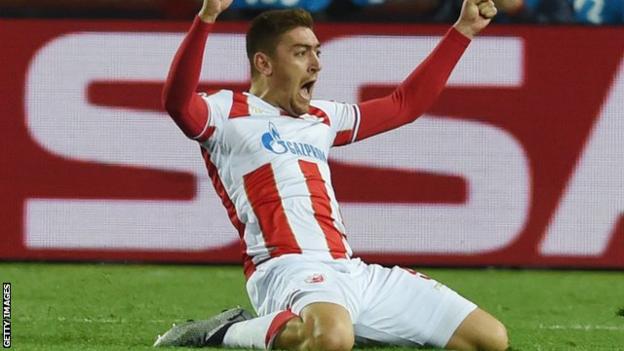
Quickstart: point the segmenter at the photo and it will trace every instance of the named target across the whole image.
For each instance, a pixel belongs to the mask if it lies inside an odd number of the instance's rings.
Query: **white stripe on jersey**
[[[279,189],[286,215],[290,224],[298,244],[304,254],[311,253],[322,252],[328,256],[325,258],[332,259],[329,255],[329,247],[325,239],[325,235],[317,221],[315,220],[312,202],[309,196],[301,196],[301,194],[310,194],[305,181],[300,183],[294,184],[283,190]],[[276,172],[275,176],[277,184],[283,183],[289,181],[288,175],[283,172]],[[299,173],[296,177],[305,178],[300,168],[294,170]]]
[[[258,220],[252,210],[247,213],[247,220],[243,239],[246,244],[246,253],[251,259],[255,266],[270,258],[270,253],[267,247],[260,229]],[[242,193],[241,196],[244,196],[246,201],[246,194]]]
[[[218,175],[237,212],[237,217],[246,225],[243,237],[247,254],[255,265],[285,253],[300,252],[304,255],[311,255],[323,260],[331,260],[335,257],[349,257],[352,251],[343,236],[345,229],[331,183],[331,177],[327,161],[327,155],[338,132],[351,132],[350,139],[354,141],[359,125],[359,111],[357,106],[325,101],[313,101],[312,105],[320,109],[315,118],[285,116],[283,111],[248,93],[242,94],[223,90],[204,98],[210,108],[210,117],[206,128],[214,128],[207,140],[201,145],[209,151],[211,160],[218,170]],[[279,247],[268,248],[267,241],[274,243]],[[281,226],[279,231],[271,231],[274,225]],[[271,197],[273,202],[265,203],[266,196]],[[267,191],[266,186],[273,186],[276,190]],[[312,202],[311,191],[316,194]],[[274,179],[267,183],[271,174]],[[307,179],[302,167],[306,169]],[[269,231],[263,234],[262,229]]]

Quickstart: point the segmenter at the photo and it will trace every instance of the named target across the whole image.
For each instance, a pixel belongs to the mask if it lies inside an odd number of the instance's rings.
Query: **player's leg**
[[[339,262],[321,262],[298,255],[288,255],[276,259],[258,268],[246,284],[250,300],[259,315],[266,316],[279,311],[290,311],[292,317],[282,323],[271,323],[274,328],[269,328],[267,335],[267,346],[278,349],[297,350],[349,350],[353,347],[354,339],[352,316],[356,315],[352,299],[345,292],[342,286],[350,284],[348,270]]]
[[[304,306],[300,312],[296,314],[289,310],[277,311],[267,315],[234,323],[221,333],[209,332],[210,335],[224,335],[219,341],[213,337],[205,345],[220,345],[232,348],[262,349],[335,351],[352,350],[354,343],[354,333],[353,326],[349,312],[341,305],[328,302],[315,302]]]
[[[292,318],[278,334],[273,344],[275,349],[292,350],[316,350],[333,351],[352,350],[354,343],[354,334],[353,325],[348,311],[342,306],[332,303],[318,302],[305,306],[301,312],[299,317]]]
[[[355,322],[356,341],[369,341],[387,344],[406,346],[428,345],[458,350],[504,350],[507,346],[506,331],[500,322],[480,309],[476,305],[442,284],[420,273],[397,267],[390,269],[375,265],[362,265],[366,266],[367,276],[371,278],[366,281],[366,286],[362,287],[366,309],[360,313],[359,317]]]
[[[495,318],[484,310],[477,308],[468,315],[456,330],[446,346],[447,349],[458,350],[506,350],[508,347],[508,338],[505,326]]]
[[[224,346],[230,348],[261,349],[340,351],[352,349],[354,342],[354,334],[353,327],[349,313],[344,307],[333,303],[317,302],[306,306],[298,316],[288,310],[274,312],[268,315],[254,318],[247,312],[239,308],[228,310],[207,320],[193,321],[179,325],[175,325],[163,335],[159,335],[154,345],[156,347],[181,346],[191,347]]]

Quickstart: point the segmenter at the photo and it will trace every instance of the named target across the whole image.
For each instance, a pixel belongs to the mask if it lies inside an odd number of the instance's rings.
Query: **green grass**
[[[14,350],[152,350],[150,346],[157,334],[169,328],[171,323],[191,319],[204,318],[224,308],[238,304],[249,307],[241,269],[237,267],[144,265],[0,263],[0,280],[12,282],[12,341]],[[453,288],[496,316],[508,326],[513,350],[624,350],[624,272],[576,271],[482,270],[420,269],[438,280]],[[400,348],[382,348],[376,350],[404,350]]]

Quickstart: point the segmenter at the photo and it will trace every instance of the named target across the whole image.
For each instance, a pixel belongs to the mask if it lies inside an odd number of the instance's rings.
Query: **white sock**
[[[260,349],[265,350],[270,350],[275,338],[279,332],[289,320],[297,316],[288,310],[276,312],[249,320],[238,322],[229,327],[224,337],[222,346],[233,348]]]

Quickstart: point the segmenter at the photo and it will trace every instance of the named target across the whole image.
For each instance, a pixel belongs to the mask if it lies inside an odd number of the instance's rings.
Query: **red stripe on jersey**
[[[216,167],[210,159],[210,155],[208,151],[202,147],[201,152],[207,168],[209,176],[217,193],[221,199],[224,206],[232,223],[238,232],[241,240],[241,248],[244,266],[244,274],[248,279],[255,270],[255,266],[246,252],[246,245],[243,238],[245,229],[245,225],[239,219],[234,205],[231,199],[230,199],[220,178]]]
[[[314,115],[315,116],[320,117],[323,119],[323,123],[329,126],[330,124],[330,120],[327,114],[322,110],[316,107],[312,106],[310,106],[308,112],[310,115]]]
[[[249,202],[259,223],[265,242],[271,257],[276,257],[290,253],[300,253],[302,252],[296,240],[287,218],[282,204],[282,200],[279,194],[271,165],[270,163],[262,166],[243,177],[245,189]]]
[[[342,240],[342,234],[334,225],[334,220],[332,216],[331,202],[325,186],[325,182],[323,179],[317,164],[308,161],[298,160],[300,167],[304,175],[311,199],[315,217],[325,236],[330,252],[333,258],[347,258],[346,249]]]
[[[333,146],[337,146],[349,144],[351,142],[353,130],[345,130],[337,132],[337,133],[333,143]]]
[[[230,111],[229,118],[246,117],[250,116],[248,101],[248,96],[242,93],[238,92],[233,92],[233,102]]]

